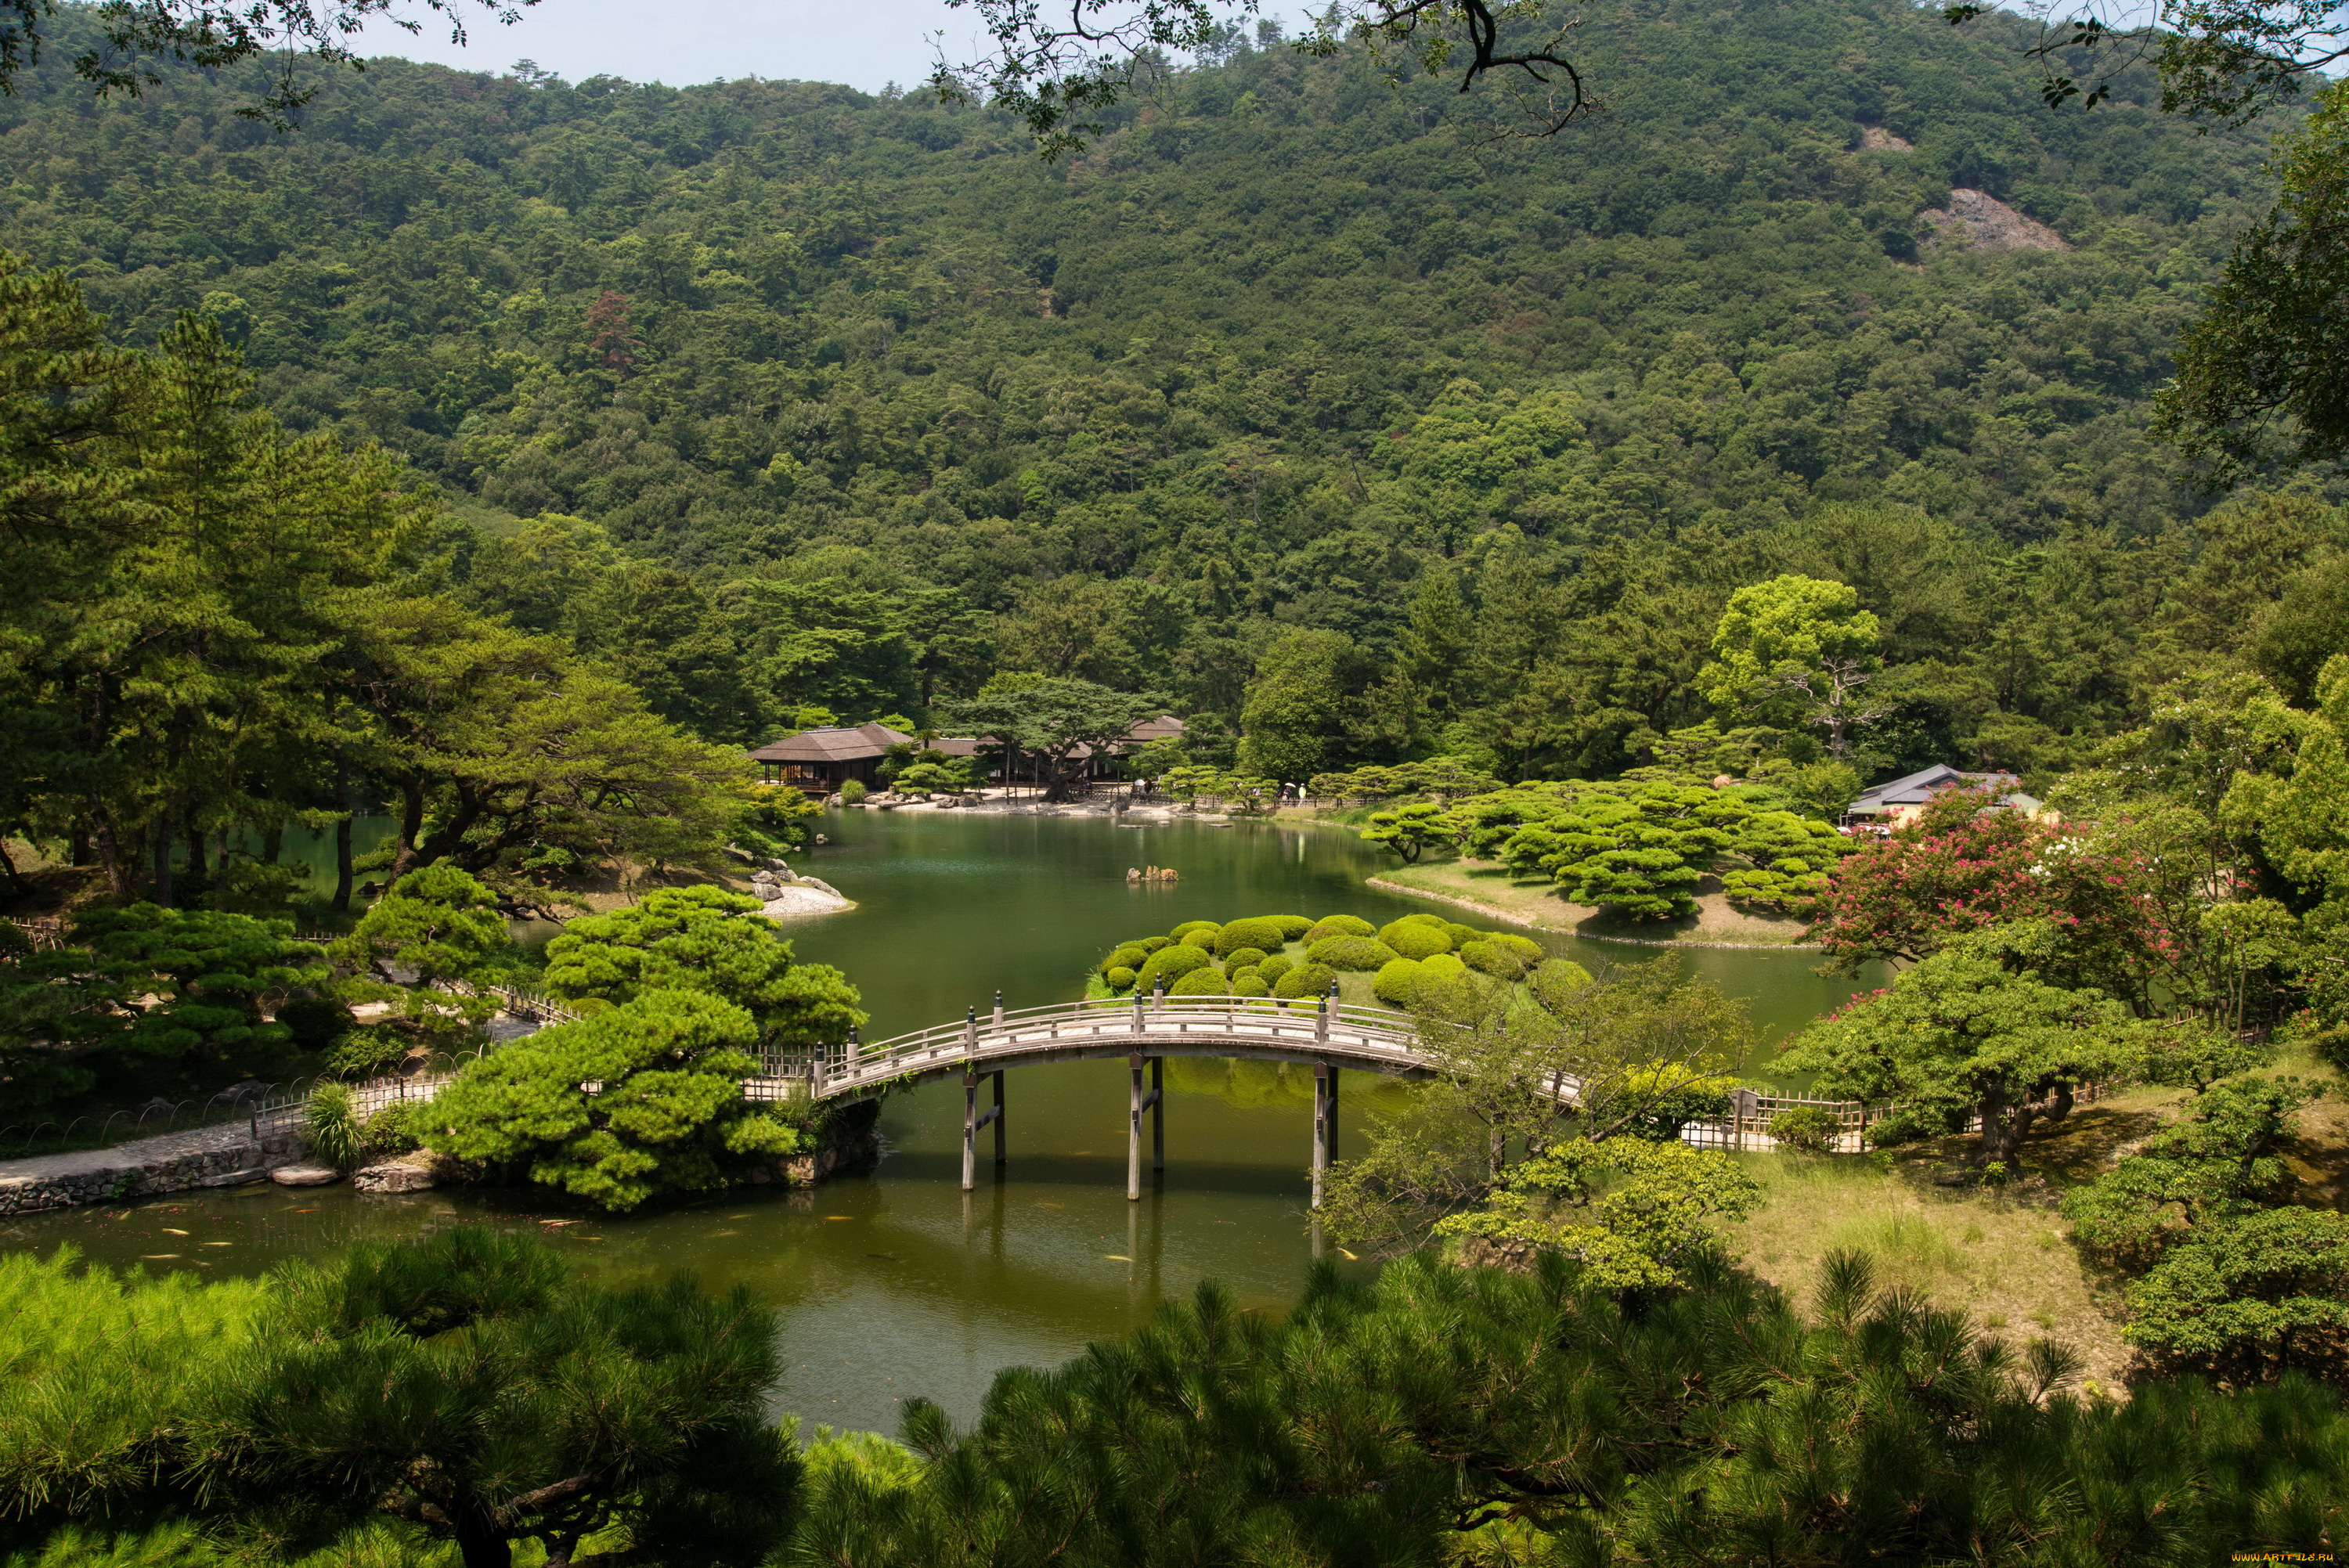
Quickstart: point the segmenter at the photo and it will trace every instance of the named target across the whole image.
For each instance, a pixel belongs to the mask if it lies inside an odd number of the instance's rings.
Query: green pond
[[[1214,1277],[1250,1306],[1293,1301],[1314,1253],[1307,1211],[1310,1071],[1257,1064],[1173,1060],[1168,1063],[1167,1170],[1137,1203],[1124,1199],[1126,1081],[1122,1062],[1092,1062],[1020,1069],[1008,1076],[1008,1165],[981,1164],[978,1191],[959,1191],[960,1086],[942,1081],[887,1099],[881,1119],[889,1152],[876,1169],[795,1193],[761,1188],[624,1218],[599,1216],[535,1191],[442,1191],[391,1198],[265,1186],[37,1217],[0,1225],[0,1247],[43,1250],[68,1242],[96,1260],[227,1274],[251,1272],[363,1236],[398,1236],[462,1218],[538,1229],[607,1283],[647,1281],[688,1269],[714,1287],[745,1284],[781,1309],[788,1372],[774,1404],[815,1424],[895,1431],[901,1400],[920,1394],[968,1419],[998,1368],[1054,1363],[1145,1320],[1155,1304]],[[1347,832],[1268,824],[1121,826],[1107,819],[834,810],[823,824],[833,841],[801,861],[860,903],[852,913],[794,922],[790,934],[802,957],[838,965],[864,991],[873,1040],[991,1006],[997,988],[1014,1009],[1079,996],[1085,970],[1117,938],[1164,931],[1179,921],[1256,913],[1357,913],[1380,922],[1419,909],[1461,912],[1362,886],[1383,861]],[[1773,1039],[1845,998],[1851,985],[1818,978],[1805,953],[1692,950],[1686,961],[1750,1004]],[[1356,1072],[1345,1077],[1341,1109],[1348,1128],[1409,1090]],[[1557,950],[1592,965],[1650,957],[1643,949],[1548,937]],[[1177,867],[1177,883],[1128,885],[1127,867]]]

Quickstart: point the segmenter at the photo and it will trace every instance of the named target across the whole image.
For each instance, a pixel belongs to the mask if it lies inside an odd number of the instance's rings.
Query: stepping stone
[[[308,1187],[330,1184],[340,1179],[340,1172],[333,1168],[314,1164],[294,1164],[281,1167],[270,1172],[271,1179],[278,1184],[292,1187]]]

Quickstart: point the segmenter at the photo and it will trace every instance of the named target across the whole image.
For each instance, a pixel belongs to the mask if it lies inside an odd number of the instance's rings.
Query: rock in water
[[[763,913],[772,918],[835,913],[854,907],[854,903],[817,879],[802,878],[792,884],[775,889],[774,895],[764,900]]]
[[[352,1177],[355,1191],[374,1193],[399,1193],[428,1190],[436,1187],[440,1181],[440,1172],[429,1155],[383,1162],[361,1169]]]
[[[282,1166],[270,1172],[271,1178],[276,1183],[291,1187],[307,1187],[331,1184],[340,1179],[340,1172],[333,1168],[316,1164],[304,1163]]]

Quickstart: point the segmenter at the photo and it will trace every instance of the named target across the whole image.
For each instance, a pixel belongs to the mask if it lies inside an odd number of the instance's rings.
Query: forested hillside
[[[287,426],[378,439],[455,499],[450,567],[478,603],[619,668],[665,713],[717,739],[765,734],[813,707],[856,719],[970,692],[999,669],[1080,674],[1228,720],[1318,695],[1301,726],[1323,764],[1464,751],[1516,774],[1611,773],[1710,710],[1692,684],[1728,593],[1784,570],[1847,579],[1882,622],[1899,707],[1866,753],[1881,769],[1951,755],[2046,769],[2122,721],[2183,653],[2230,646],[2335,526],[2313,506],[2230,513],[2199,576],[2200,498],[2138,436],[2171,339],[2237,228],[2265,201],[2260,140],[2163,120],[2145,91],[2088,112],[2041,106],[2013,24],[1960,30],[1898,4],[1764,0],[1735,9],[1645,0],[1581,34],[1609,112],[1553,139],[1475,146],[1446,125],[1447,84],[1385,85],[1367,65],[1235,39],[1222,63],[1172,77],[1079,162],[1046,165],[1002,116],[810,84],[741,82],[686,89],[468,74],[388,61],[326,83],[291,136],[233,117],[250,84],[180,78],[134,106],[94,104],[59,68],[0,108],[10,186],[0,242],[74,273],[131,342],[201,308],[243,345],[264,402]],[[1988,252],[1926,219],[1957,188],[1984,191],[2054,229],[2069,249]]]

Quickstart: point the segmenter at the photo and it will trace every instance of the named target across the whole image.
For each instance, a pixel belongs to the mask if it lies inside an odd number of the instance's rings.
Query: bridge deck
[[[1197,1056],[1340,1064],[1402,1077],[1426,1077],[1432,1070],[1409,1019],[1386,1010],[1342,1006],[1322,1012],[1309,1005],[1281,1007],[1257,998],[1171,998],[1158,1004],[1080,1003],[1017,1010],[919,1031],[809,1059],[803,1073],[792,1075],[819,1099],[853,1097],[972,1070],[989,1072],[1047,1061],[1130,1057]]]

